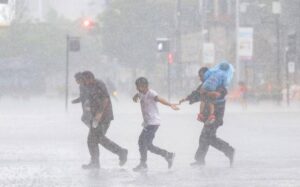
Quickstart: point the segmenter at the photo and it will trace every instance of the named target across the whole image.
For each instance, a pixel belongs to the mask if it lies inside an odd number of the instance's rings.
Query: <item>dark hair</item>
[[[144,77],[139,77],[138,80],[137,78],[135,82],[136,86],[140,85],[144,85],[148,86],[148,80]]]
[[[83,77],[81,72],[77,72],[76,74],[75,72],[74,78],[77,80],[81,80]]]
[[[198,75],[206,73],[208,70],[208,68],[207,67],[203,67],[199,69],[198,74]]]
[[[95,77],[94,74],[90,71],[84,71],[83,73],[82,71],[82,76],[83,78],[92,79],[92,80],[96,78]]]

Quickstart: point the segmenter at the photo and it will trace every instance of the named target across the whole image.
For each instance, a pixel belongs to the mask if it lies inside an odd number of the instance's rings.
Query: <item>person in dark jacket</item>
[[[102,146],[118,156],[119,158],[119,165],[122,166],[126,163],[127,159],[128,151],[127,149],[121,147],[106,137],[106,133],[110,125],[110,123],[114,118],[113,113],[112,106],[109,94],[103,81],[95,79],[93,73],[89,71],[82,72],[84,83],[88,89],[89,95],[88,93],[88,98],[90,102],[90,107],[92,116],[92,120],[90,125],[90,129],[88,137],[88,148],[90,153],[91,159],[90,163],[82,166],[83,169],[89,169],[100,168],[99,155],[99,144],[103,145]]]
[[[225,99],[227,92],[226,88],[222,87],[218,87],[217,91],[207,93],[209,97],[216,98],[215,107],[215,114],[216,118],[213,123],[205,123],[208,117],[209,113],[209,108],[205,108],[204,114],[206,119],[204,120],[204,124],[199,140],[199,145],[195,155],[195,162],[191,163],[192,166],[200,166],[205,165],[205,158],[208,151],[209,145],[224,153],[227,158],[229,159],[230,167],[232,167],[234,161],[235,149],[231,146],[225,141],[217,137],[216,134],[218,128],[223,125],[223,120],[226,102]],[[202,83],[198,88],[185,98],[179,101],[180,104],[188,100],[191,104],[200,101],[201,97],[200,91]],[[205,81],[205,74],[209,69],[206,67],[202,67],[198,72],[200,80],[203,82]]]

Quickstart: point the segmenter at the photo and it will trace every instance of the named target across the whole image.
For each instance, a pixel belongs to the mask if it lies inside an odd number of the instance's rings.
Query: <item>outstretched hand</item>
[[[186,99],[182,99],[179,101],[179,105],[181,105],[184,101],[185,103]]]
[[[139,98],[137,93],[133,98],[132,98],[135,103],[137,103]]]

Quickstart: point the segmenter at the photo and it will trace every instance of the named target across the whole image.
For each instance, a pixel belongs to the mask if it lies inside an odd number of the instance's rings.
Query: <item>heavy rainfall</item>
[[[292,187],[300,186],[300,49],[300,0],[94,0],[0,0],[0,186],[106,186],[110,187],[117,186],[227,186]]]

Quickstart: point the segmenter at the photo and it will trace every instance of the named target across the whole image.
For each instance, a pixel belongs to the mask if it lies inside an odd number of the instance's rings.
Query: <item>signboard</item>
[[[213,64],[215,61],[215,47],[214,43],[203,43],[203,63],[206,64]]]
[[[182,35],[181,40],[181,54],[182,62],[187,63],[196,62],[200,62],[202,44],[201,40],[202,40],[200,32],[194,32],[196,33],[191,33]]]
[[[241,27],[243,28],[239,28],[238,39],[238,55],[240,58],[247,59],[252,59],[253,53],[253,28],[247,27]]]
[[[294,73],[295,71],[295,63],[293,62],[288,62],[288,72],[290,73]]]
[[[160,52],[170,52],[170,40],[167,38],[158,38],[156,39],[157,45],[157,51]]]
[[[77,52],[80,51],[80,38],[78,37],[69,37],[69,50],[73,52]]]

